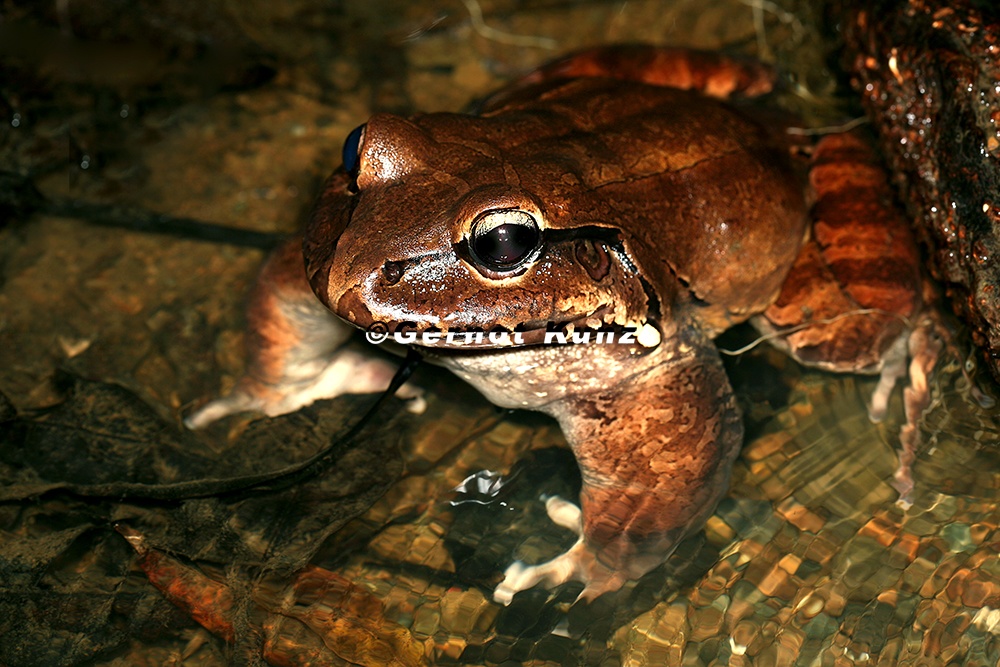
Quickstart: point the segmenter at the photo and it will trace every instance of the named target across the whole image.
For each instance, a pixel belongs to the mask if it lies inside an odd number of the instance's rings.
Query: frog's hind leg
[[[704,51],[686,48],[645,45],[617,45],[586,49],[569,55],[547,64],[516,81],[488,99],[480,106],[479,111],[486,112],[504,105],[523,94],[533,96],[537,94],[537,85],[559,80],[575,78],[609,78],[693,91],[719,99],[756,97],[771,92],[775,85],[776,75],[773,68],[754,59],[727,55],[714,51]]]
[[[877,373],[881,376],[871,400],[869,413],[874,422],[882,419],[895,384],[908,375],[909,384],[904,393],[907,421],[900,433],[902,449],[894,485],[907,502],[913,486],[910,469],[918,442],[917,422],[930,400],[927,378],[934,366],[941,347],[933,319],[921,313],[922,289],[919,252],[906,219],[893,203],[891,189],[870,145],[856,133],[829,135],[815,149],[809,178],[815,194],[812,232],[784,284],[777,301],[753,323],[776,344],[804,364],[840,372]]]
[[[193,429],[202,428],[226,416],[245,411],[258,411],[270,416],[286,414],[319,400],[350,393],[371,393],[387,389],[396,369],[385,360],[342,347],[354,329],[327,310],[311,291],[305,275],[301,236],[287,242],[270,257],[263,267],[252,292],[247,312],[247,364],[244,375],[229,394],[204,405],[185,419],[185,425]],[[399,397],[413,399],[408,407],[419,412],[423,406],[420,389],[405,383],[398,393]]]

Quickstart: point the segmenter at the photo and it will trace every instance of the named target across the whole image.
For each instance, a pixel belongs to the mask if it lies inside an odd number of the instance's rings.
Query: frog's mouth
[[[613,307],[604,305],[588,315],[524,324],[513,329],[473,330],[450,330],[433,327],[418,327],[413,323],[401,323],[392,327],[376,324],[368,327],[368,339],[378,342],[382,339],[417,347],[434,354],[447,354],[451,352],[485,352],[541,345],[588,344],[635,344],[644,347],[655,347],[661,338],[656,324],[647,320],[632,323],[616,321]]]
[[[365,330],[370,342],[389,341],[403,345],[440,350],[493,351],[530,346],[638,340],[643,347],[655,347],[660,341],[660,302],[650,284],[642,278],[621,243],[610,237],[579,238],[575,230],[548,244],[535,273],[502,280],[488,279],[472,272],[460,251],[439,251],[373,264],[365,258],[328,264],[310,278],[313,289],[324,304],[348,323]]]

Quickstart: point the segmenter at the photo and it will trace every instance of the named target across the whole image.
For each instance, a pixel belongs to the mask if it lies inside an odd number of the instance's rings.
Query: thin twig
[[[728,356],[737,356],[745,353],[758,346],[765,341],[789,335],[814,326],[831,324],[841,319],[854,316],[876,314],[888,315],[898,318],[908,327],[912,327],[911,320],[901,315],[880,309],[870,308],[866,309],[859,309],[839,314],[831,318],[806,322],[796,326],[762,335],[750,343],[735,350],[719,349],[720,354],[724,354]]]
[[[478,0],[462,0],[469,14],[473,28],[480,36],[493,41],[514,46],[534,47],[552,50],[557,48],[559,43],[554,39],[545,37],[525,35],[517,35],[494,28],[486,24]]]
[[[816,128],[806,128],[792,127],[786,128],[786,133],[798,136],[810,136],[834,134],[846,132],[869,122],[869,119],[865,117],[858,117],[840,125],[827,126]]]

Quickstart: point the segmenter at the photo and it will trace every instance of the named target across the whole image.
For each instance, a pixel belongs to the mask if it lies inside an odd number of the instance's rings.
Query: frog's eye
[[[541,244],[541,233],[535,219],[528,213],[515,209],[504,209],[484,212],[473,222],[471,232],[471,248],[474,259],[491,271],[508,272],[521,266],[536,256]]]
[[[345,140],[342,150],[342,161],[344,168],[351,178],[352,182],[350,188],[353,193],[357,191],[357,181],[360,165],[360,151],[364,138],[366,125],[362,124],[351,131]]]

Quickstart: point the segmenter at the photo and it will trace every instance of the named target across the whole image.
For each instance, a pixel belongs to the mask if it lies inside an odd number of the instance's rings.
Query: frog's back
[[[765,308],[773,299],[799,250],[806,229],[807,211],[801,180],[792,167],[786,147],[774,145],[767,130],[731,106],[693,92],[609,79],[577,79],[547,83],[523,90],[479,120],[524,185],[535,191],[548,208],[552,227],[577,228],[585,224],[618,228],[629,253],[659,294],[672,292],[667,283],[680,282],[690,288],[703,323],[714,333]]]

